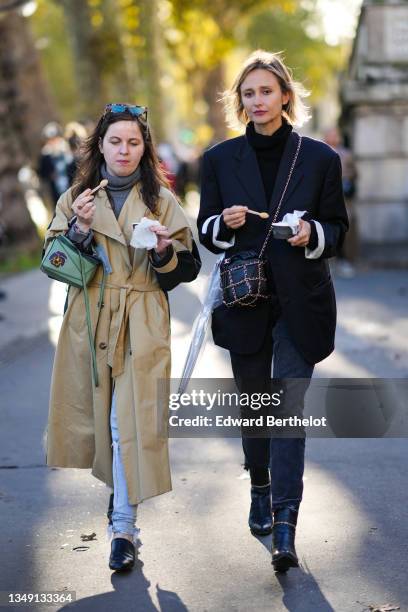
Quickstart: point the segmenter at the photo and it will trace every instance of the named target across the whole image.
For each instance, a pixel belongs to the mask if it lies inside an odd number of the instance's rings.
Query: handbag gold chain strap
[[[281,208],[282,203],[292,176],[293,172],[299,153],[302,140],[302,136],[299,135],[297,147],[292,163],[285,186],[281,195],[281,197],[275,213],[268,232],[260,252],[259,257],[261,259],[264,251],[273,229],[273,223],[275,223]]]

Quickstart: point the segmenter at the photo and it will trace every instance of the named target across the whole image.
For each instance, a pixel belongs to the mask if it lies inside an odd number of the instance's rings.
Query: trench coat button
[[[99,345],[100,350],[101,349],[105,349],[107,348],[107,344],[105,342],[101,342]]]

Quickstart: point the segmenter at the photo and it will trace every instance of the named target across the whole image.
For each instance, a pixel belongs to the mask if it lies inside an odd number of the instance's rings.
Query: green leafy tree
[[[302,1],[296,0],[277,0],[265,2],[261,0],[223,0],[211,4],[203,0],[171,0],[172,10],[170,25],[165,33],[169,48],[182,78],[191,84],[190,108],[200,111],[194,118],[199,121],[199,113],[203,111],[203,105],[196,103],[200,100],[204,101],[206,119],[213,131],[213,139],[218,140],[227,136],[222,108],[218,100],[222,91],[226,88],[225,74],[232,57],[241,57],[258,47],[273,51],[283,51],[287,63],[294,68],[294,76],[312,90],[311,102],[316,101],[333,83],[333,77],[344,64],[346,57],[345,47],[330,47],[323,39],[317,0]]]
[[[244,40],[251,49],[262,48],[272,51],[283,51],[286,63],[293,69],[294,77],[304,83],[311,91],[311,102],[318,100],[326,91],[332,80],[333,75],[345,64],[345,48],[328,46],[319,32],[316,2],[313,1],[292,11],[284,11],[277,7],[270,8],[253,15],[249,21]]]
[[[261,7],[275,5],[285,11],[293,9],[296,4],[295,0],[270,0],[266,3],[262,0],[222,0],[212,3],[201,0],[172,0],[171,26],[166,34],[167,40],[175,61],[183,68],[185,77],[192,86],[192,109],[195,100],[200,99],[205,102],[207,120],[213,130],[213,139],[218,140],[226,137],[226,129],[222,107],[217,101],[225,87],[225,59],[240,42],[240,30],[245,22],[253,12]]]

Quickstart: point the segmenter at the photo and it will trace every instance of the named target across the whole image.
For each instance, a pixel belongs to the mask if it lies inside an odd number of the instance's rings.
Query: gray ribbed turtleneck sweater
[[[134,172],[127,176],[118,176],[110,174],[107,169],[105,163],[101,167],[101,175],[103,179],[107,179],[108,181],[107,191],[111,200],[116,218],[118,218],[126,199],[136,182],[140,180],[141,176],[141,170],[139,165]]]

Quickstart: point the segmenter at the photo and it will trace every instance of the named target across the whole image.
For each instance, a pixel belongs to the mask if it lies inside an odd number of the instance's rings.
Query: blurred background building
[[[382,263],[408,264],[408,3],[391,0],[365,0],[362,7],[348,69],[341,90],[342,124],[354,154],[358,177],[355,199],[355,209],[357,214],[362,258]]]

